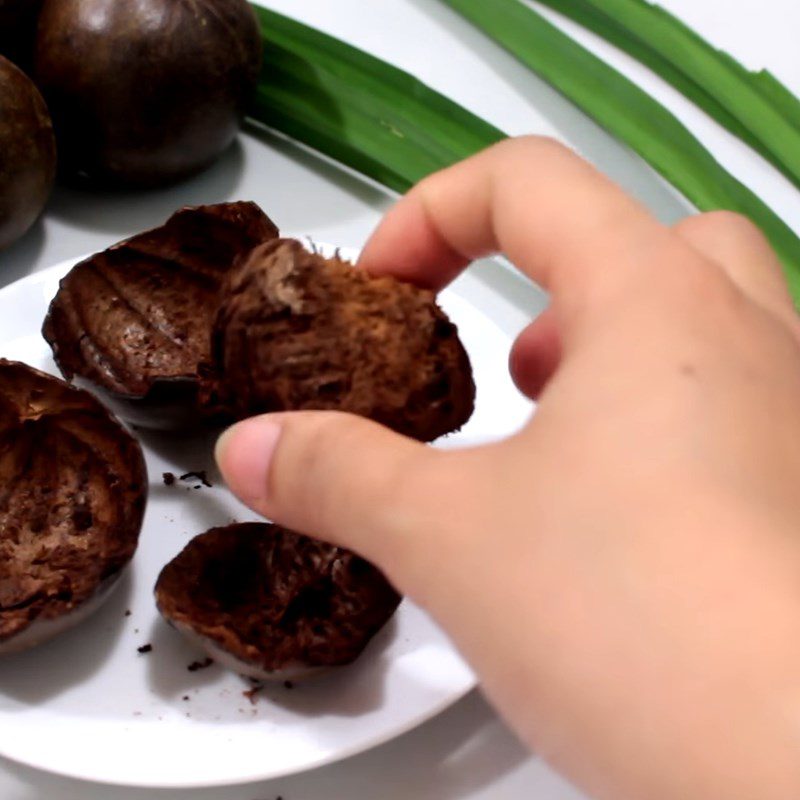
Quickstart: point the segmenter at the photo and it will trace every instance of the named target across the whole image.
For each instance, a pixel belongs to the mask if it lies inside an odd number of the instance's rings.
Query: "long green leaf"
[[[442,0],[502,46],[573,102],[613,135],[630,146],[702,211],[725,209],[744,214],[761,228],[780,257],[795,300],[800,305],[800,239],[763,201],[722,167],[694,135],[671,113],[631,81],[580,45],[520,0]]]
[[[681,21],[661,7],[642,0],[538,0],[543,4],[570,18],[604,38],[646,65],[770,161],[800,187],[800,101],[770,73],[749,71],[726,52],[717,50]]]
[[[284,133],[401,193],[430,173],[450,165],[504,138],[503,133],[405,72],[343,42],[263,7],[254,6],[260,22],[265,48],[264,65],[255,102],[250,112],[251,120]],[[628,143],[701,210],[728,209],[745,214],[763,229],[783,261],[794,296],[800,301],[800,240],[763,202],[721,167],[695,137],[666,109],[518,0],[445,0],[509,49],[621,140]]]
[[[504,138],[505,134],[407,73],[341,41],[263,7],[254,5],[261,27],[265,51],[264,64],[255,101],[249,115],[252,119],[297,139],[397,191],[403,192],[427,175],[455,163]]]

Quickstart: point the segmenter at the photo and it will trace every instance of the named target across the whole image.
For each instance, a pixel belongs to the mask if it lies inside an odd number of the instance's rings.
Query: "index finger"
[[[523,272],[554,294],[554,305],[559,303],[565,288],[577,302],[602,296],[631,279],[650,281],[674,267],[677,258],[697,261],[703,258],[610,180],[561,144],[541,137],[525,137],[506,141],[420,182],[387,214],[366,245],[359,263],[372,274],[387,274],[437,290],[451,281],[471,260],[502,251]]]

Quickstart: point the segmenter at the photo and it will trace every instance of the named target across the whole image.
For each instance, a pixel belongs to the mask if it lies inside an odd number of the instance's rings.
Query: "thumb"
[[[448,455],[393,432],[369,420],[345,413],[316,411],[269,414],[248,419],[231,427],[221,436],[216,449],[217,463],[230,489],[251,508],[285,527],[352,549],[382,568],[402,590],[419,550],[426,550],[419,540],[442,525],[440,502],[436,502],[437,482],[434,476],[448,473],[441,468]]]

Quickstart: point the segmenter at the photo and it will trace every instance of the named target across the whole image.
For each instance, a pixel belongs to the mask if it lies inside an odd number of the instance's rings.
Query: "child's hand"
[[[280,523],[352,548],[379,565],[399,588],[431,611],[480,673],[488,695],[520,734],[588,791],[608,800],[796,800],[800,795],[800,357],[797,319],[774,254],[751,224],[726,213],[692,218],[670,230],[585,163],[554,142],[531,138],[506,142],[423,182],[392,210],[364,249],[362,267],[440,288],[476,257],[499,251],[552,293],[552,308],[519,337],[510,360],[520,388],[540,400],[538,412],[524,431],[503,443],[466,451],[438,451],[404,439],[368,421],[331,412],[269,415],[236,425],[219,445],[218,460],[231,488],[255,509]]]

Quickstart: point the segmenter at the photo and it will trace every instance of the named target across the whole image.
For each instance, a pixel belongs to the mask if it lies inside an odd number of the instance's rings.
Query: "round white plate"
[[[252,685],[215,665],[190,672],[188,666],[204,657],[160,619],[151,592],[160,569],[194,536],[215,525],[254,518],[222,486],[213,464],[211,438],[188,439],[140,431],[150,476],[150,494],[139,549],[119,588],[101,610],[77,628],[36,649],[0,658],[0,754],[28,765],[77,778],[115,784],[155,787],[192,787],[244,783],[305,770],[355,754],[405,732],[443,710],[476,685],[474,675],[436,625],[412,603],[404,601],[393,619],[355,664],[288,688],[279,683],[250,698],[243,694]],[[514,388],[505,369],[509,338],[489,319],[453,291],[445,291],[440,302],[457,325],[472,360],[478,391],[475,415],[459,434],[448,437],[442,446],[453,447],[491,441],[517,430],[528,418],[532,406]],[[59,279],[77,259],[25,278],[0,291],[0,355],[58,374],[39,329]],[[192,479],[165,486],[163,472],[180,474],[206,469],[214,488]],[[149,643],[153,651],[140,655],[138,648]]]

